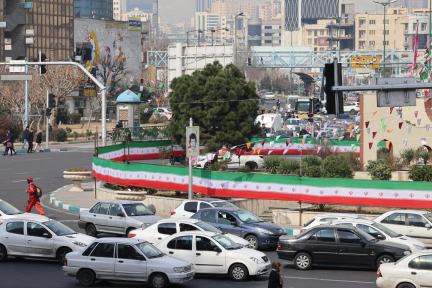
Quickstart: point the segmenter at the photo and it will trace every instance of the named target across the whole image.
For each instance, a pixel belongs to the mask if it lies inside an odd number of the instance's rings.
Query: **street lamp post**
[[[386,8],[388,5],[393,3],[397,1],[395,0],[391,0],[393,1],[383,2],[373,1],[374,3],[382,5],[384,10],[384,32],[383,51],[383,58],[382,60],[385,64],[386,54],[386,28]],[[383,68],[383,76],[385,79],[386,75],[386,67],[384,63]]]
[[[340,34],[341,28],[340,30],[341,26],[341,22],[342,20],[348,18],[346,17],[332,17],[332,19],[334,19],[339,22],[338,29],[338,47],[339,45],[338,54],[338,62],[341,62],[341,32]]]
[[[290,75],[290,95],[293,95],[293,81],[292,68],[293,70],[292,66],[293,66],[291,62]],[[295,30],[289,30],[291,38],[290,40],[291,44],[291,54],[292,56],[293,50],[292,52],[293,42],[293,31]],[[292,57],[291,55],[291,59],[292,61]]]
[[[198,32],[198,47],[199,45],[199,33],[200,33],[204,32],[200,29],[196,30],[194,30],[188,31],[186,32],[187,36],[187,47],[188,45],[188,34],[192,32]]]
[[[213,45],[213,38],[214,40],[213,34],[218,31],[225,30],[223,31],[229,32],[229,29],[225,28],[221,28],[219,29],[213,29],[209,30],[212,32],[212,47]]]
[[[235,32],[235,45],[234,43],[235,47],[235,64],[237,67],[237,18],[241,16],[244,16],[243,12],[239,13],[239,14],[235,16],[234,26]]]

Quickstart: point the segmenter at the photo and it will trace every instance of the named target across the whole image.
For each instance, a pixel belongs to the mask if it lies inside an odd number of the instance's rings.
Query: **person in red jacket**
[[[33,180],[32,178],[28,178],[27,181],[29,185],[29,190],[26,191],[26,193],[29,193],[29,198],[28,203],[26,208],[26,212],[29,213],[30,213],[33,206],[36,208],[40,215],[45,215],[45,214],[40,204],[40,200],[37,196],[36,198],[36,186],[33,182]]]

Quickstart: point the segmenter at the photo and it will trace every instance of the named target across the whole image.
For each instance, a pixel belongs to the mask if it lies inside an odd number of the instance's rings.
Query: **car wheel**
[[[209,170],[209,168],[211,164],[208,162],[206,162],[204,166],[204,170]]]
[[[351,115],[356,115],[356,112],[353,108],[350,112]]]
[[[171,165],[175,165],[175,161],[176,162],[174,157],[171,157],[170,160],[169,159]]]
[[[59,264],[63,265],[64,264],[64,260],[67,254],[73,251],[69,248],[62,248],[57,251],[57,253],[56,258]]]
[[[391,263],[395,261],[395,260],[392,256],[388,255],[384,255],[379,257],[376,264],[378,268],[381,264],[387,263]]]
[[[294,264],[297,270],[309,270],[312,265],[312,259],[310,255],[306,253],[298,253],[294,259]]]
[[[409,283],[403,283],[401,284],[400,284],[396,287],[399,288],[415,288],[415,286]]]
[[[86,235],[94,237],[98,236],[97,235],[97,230],[94,224],[89,223],[89,225],[88,223],[85,229]]]
[[[96,279],[94,272],[88,269],[84,269],[79,272],[78,277],[79,282],[81,286],[87,287],[91,286],[95,283]]]
[[[7,257],[8,257],[7,255],[7,251],[5,247],[6,246],[0,245],[0,262],[2,262],[6,261]]]
[[[258,250],[259,246],[259,241],[257,237],[253,235],[249,235],[244,239],[247,240],[249,243],[249,245],[252,249],[257,250]]]
[[[167,278],[164,274],[160,273],[156,273],[152,275],[149,283],[151,288],[163,288],[167,287],[168,283],[168,279]]]
[[[244,265],[240,264],[236,264],[230,267],[229,274],[232,280],[237,281],[243,281],[247,278],[249,274],[247,269]]]

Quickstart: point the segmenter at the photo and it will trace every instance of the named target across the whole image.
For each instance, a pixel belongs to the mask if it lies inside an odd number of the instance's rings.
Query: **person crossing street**
[[[26,191],[29,195],[28,203],[26,207],[26,213],[30,213],[33,206],[36,208],[40,215],[45,215],[45,214],[40,204],[40,200],[36,192],[37,188],[35,184],[33,182],[33,177],[32,179],[31,177],[27,179],[27,181],[29,185],[29,190]]]
[[[44,151],[45,153],[45,151],[42,146],[41,144],[42,142],[42,134],[40,130],[36,132],[36,144],[34,150],[34,152],[40,152],[41,149],[43,153]]]
[[[34,137],[33,128],[29,130],[31,131],[29,132],[27,142],[28,140],[28,149],[27,153],[32,153],[33,151],[33,145]]]

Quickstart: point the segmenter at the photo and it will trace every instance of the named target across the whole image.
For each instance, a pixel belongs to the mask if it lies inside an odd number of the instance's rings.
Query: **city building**
[[[356,14],[355,21],[355,50],[384,50],[384,17],[383,13],[375,14],[363,13],[361,14]],[[386,50],[404,50],[404,37],[402,37],[406,23],[408,23],[408,15],[406,15],[407,9],[405,8],[388,8],[386,15],[386,28],[385,32],[386,36]]]
[[[355,24],[354,26],[356,12],[354,3],[350,3],[348,4],[341,4],[341,15],[340,19],[334,19],[328,23],[327,27],[329,30],[328,36],[329,50],[339,50],[339,48],[342,50],[355,50]]]
[[[0,60],[19,60],[27,57],[31,60],[38,60],[39,51],[54,59],[67,60],[69,56],[73,58],[74,44],[73,40],[74,34],[74,0],[57,0],[53,1],[43,0],[35,2],[27,2],[24,0],[18,0],[10,1],[0,0],[0,22],[2,23],[0,27]]]
[[[96,19],[113,20],[113,0],[74,0],[75,13],[75,17],[90,18]],[[39,3],[39,1],[33,3]],[[114,1],[120,1],[116,0]]]
[[[419,49],[424,49],[428,48],[427,41],[429,37],[429,9],[418,9],[416,10],[412,10],[412,14],[409,14],[408,17],[404,18],[403,24],[404,26],[403,30],[404,40],[404,50],[412,50],[413,48],[412,44],[417,30],[418,25],[418,37]]]
[[[217,14],[221,17],[225,16],[227,19],[231,19],[240,13],[244,14],[246,18],[253,19],[259,18],[259,6],[255,4],[243,3],[238,3],[231,0],[223,1],[225,0],[216,0],[211,5],[211,13]]]
[[[328,42],[329,35],[329,31],[328,27],[329,23],[333,22],[335,20],[318,20],[316,24],[305,24],[302,28],[302,46],[306,46],[311,47],[312,51],[324,51],[329,50],[329,40]]]
[[[122,14],[127,12],[127,0],[113,0],[113,19],[119,21],[121,20],[122,16]]]
[[[411,10],[411,9],[424,8],[428,8],[429,1],[427,0],[395,0],[397,1],[389,5],[389,7],[396,7],[407,8],[408,12],[412,11]]]
[[[281,46],[281,24],[279,20],[272,20],[270,21],[262,21],[261,30],[261,46]]]
[[[264,5],[262,5],[259,9],[259,18],[263,20],[264,21],[269,21],[279,17],[277,16],[281,14],[281,1],[279,0],[272,0],[268,1],[265,1]]]
[[[151,24],[152,17],[152,13],[148,13],[143,11],[138,8],[134,8],[134,10],[127,12],[122,13],[120,19],[122,21],[126,21],[130,18],[141,18],[141,21],[144,22],[150,22]],[[160,20],[159,21],[160,23]]]
[[[198,30],[202,30],[200,37],[204,43],[204,39],[208,36],[211,35],[211,29],[215,29],[218,26],[219,22],[219,15],[214,13],[202,12],[196,12],[195,15],[195,29]]]
[[[214,0],[194,0],[194,11],[197,12],[210,12],[211,10],[212,2],[213,4]]]

